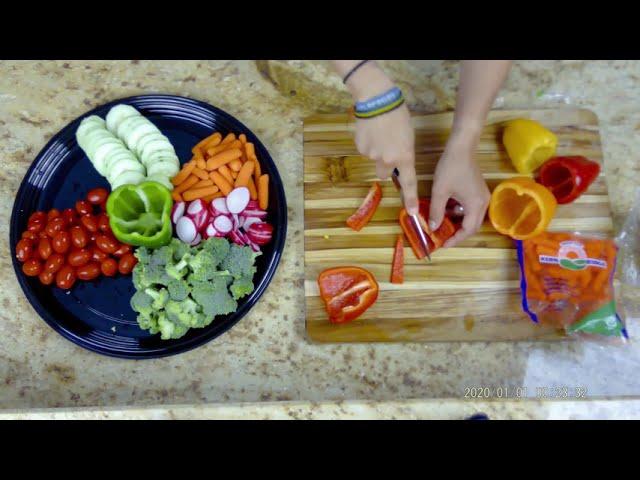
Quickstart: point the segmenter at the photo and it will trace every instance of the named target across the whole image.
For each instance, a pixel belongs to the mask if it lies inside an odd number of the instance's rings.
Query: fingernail
[[[437,226],[435,221],[431,220],[429,222],[429,227],[433,230],[435,230]]]

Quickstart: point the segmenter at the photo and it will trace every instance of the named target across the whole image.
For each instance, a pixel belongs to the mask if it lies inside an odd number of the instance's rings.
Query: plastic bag
[[[521,271],[521,288],[523,309],[534,322],[552,326],[563,329],[569,334],[580,334],[590,337],[628,339],[628,334],[623,321],[616,311],[615,294],[613,284],[616,266],[617,248],[614,240],[601,236],[576,233],[557,233],[547,232],[534,238],[517,242],[518,259]]]
[[[635,200],[630,210],[619,235],[617,238],[617,243],[620,247],[621,267],[622,265],[620,278],[622,282],[633,287],[640,287],[640,188],[636,189]]]

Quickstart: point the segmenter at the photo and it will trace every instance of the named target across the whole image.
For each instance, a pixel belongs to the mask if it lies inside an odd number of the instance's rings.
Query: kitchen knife
[[[426,258],[431,262],[430,251],[426,237],[417,215],[409,215],[412,221],[413,227],[416,232],[421,245],[426,253]],[[401,199],[404,206],[404,199],[402,193],[402,189],[401,185],[399,181],[399,173],[397,169],[394,169],[392,173],[392,180],[396,188],[401,194]]]

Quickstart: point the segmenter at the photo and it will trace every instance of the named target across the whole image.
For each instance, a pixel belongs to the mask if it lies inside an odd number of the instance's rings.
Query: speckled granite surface
[[[622,348],[606,348],[599,345],[556,343],[501,343],[402,345],[311,345],[304,337],[302,270],[302,118],[316,111],[334,111],[348,103],[339,81],[329,75],[323,62],[175,61],[106,62],[0,62],[0,205],[0,306],[0,409],[20,409],[89,406],[129,406],[278,401],[398,401],[403,399],[464,398],[466,387],[526,388],[526,394],[535,397],[539,386],[585,387],[587,397],[640,395],[640,348],[633,344]],[[102,357],[74,346],[51,330],[26,302],[15,280],[8,249],[8,221],[16,190],[29,164],[51,135],[85,110],[122,96],[156,92],[179,94],[209,102],[236,116],[258,135],[274,157],[283,178],[289,204],[289,238],[279,271],[263,299],[234,329],[205,346],[172,358],[136,362]],[[593,109],[599,115],[611,197],[618,224],[631,204],[633,186],[640,184],[639,141],[640,119],[640,62],[535,61],[517,63],[495,106],[500,107],[540,107],[573,104]],[[405,91],[413,109],[430,112],[452,108],[457,74],[457,62],[387,62],[383,62]],[[631,335],[637,334],[636,321],[630,322]]]

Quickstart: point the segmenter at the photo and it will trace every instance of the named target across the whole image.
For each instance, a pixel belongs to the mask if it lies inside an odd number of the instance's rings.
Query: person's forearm
[[[363,101],[384,92],[393,86],[393,82],[374,61],[369,61],[356,70],[347,80],[346,85],[355,101]],[[362,60],[332,60],[331,64],[340,77],[343,78]]]
[[[470,60],[461,62],[460,69],[459,83],[455,115],[452,130],[452,134],[466,141],[477,142],[489,111],[500,89],[508,74],[512,62],[504,60]]]

